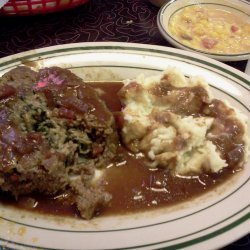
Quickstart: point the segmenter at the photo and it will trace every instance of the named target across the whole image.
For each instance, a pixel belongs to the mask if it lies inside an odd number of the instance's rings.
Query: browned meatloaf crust
[[[99,98],[94,89],[68,70],[56,67],[41,69],[38,73],[26,67],[19,67],[10,71],[0,78],[0,188],[4,191],[12,193],[16,197],[25,194],[36,192],[48,195],[53,195],[65,192],[70,193],[83,218],[91,218],[98,207],[104,205],[111,199],[110,195],[104,192],[101,186],[93,183],[95,169],[106,166],[115,154],[118,142],[114,124],[114,117]]]

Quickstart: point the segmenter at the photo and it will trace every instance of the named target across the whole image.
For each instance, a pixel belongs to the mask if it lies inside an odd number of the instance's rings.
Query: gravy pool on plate
[[[173,69],[169,69],[162,74],[147,78],[139,77],[124,84],[111,83],[97,84],[92,85],[96,90],[116,119],[118,133],[122,136],[115,155],[101,171],[101,173],[93,185],[103,187],[105,192],[112,196],[108,203],[99,204],[95,208],[95,215],[116,214],[139,211],[169,205],[189,199],[210,190],[217,185],[223,182],[235,173],[241,170],[247,157],[248,149],[246,122],[238,112],[223,102],[212,99],[208,89],[208,85],[201,79],[193,80],[188,80],[179,72]],[[141,149],[138,144],[151,133],[153,126],[159,124],[167,128],[171,127],[165,116],[169,112],[177,114],[177,119],[188,118],[192,125],[200,125],[192,123],[195,119],[199,121],[200,116],[204,116],[209,120],[201,126],[203,131],[201,139],[210,140],[216,153],[220,157],[219,164],[212,168],[205,164],[199,164],[192,162],[185,164],[185,168],[176,168],[181,161],[176,158],[177,154],[170,161],[162,162],[163,157],[151,157],[166,153],[166,151],[174,153],[187,153],[191,155],[203,148],[204,144],[199,140],[193,144],[192,136],[197,137],[188,130],[181,134],[177,125],[174,129],[178,132],[172,141],[160,135],[164,149],[154,148],[152,152],[150,143],[140,143]],[[46,196],[38,192],[28,193],[24,196],[19,196],[17,202],[5,193],[0,193],[0,200],[4,203],[35,211],[47,213],[75,216],[79,216],[79,212],[72,196],[69,192],[58,191],[55,195]],[[147,131],[144,136],[137,138],[138,134],[134,122],[139,120],[127,113],[129,104],[136,108],[134,113],[141,119],[139,132]],[[151,106],[147,109],[142,100],[152,97],[153,101],[149,100]],[[93,198],[97,196],[94,188],[86,190],[90,198],[93,190]],[[126,138],[126,130],[132,128],[131,133]],[[144,125],[152,122],[146,130]],[[88,178],[95,179],[95,176],[89,175]],[[129,99],[132,92],[134,100]],[[160,114],[158,111],[156,106],[160,107]],[[205,159],[200,157],[193,159]],[[153,115],[148,118],[148,114]],[[164,139],[168,140],[166,144]],[[152,86],[154,88],[146,88]]]

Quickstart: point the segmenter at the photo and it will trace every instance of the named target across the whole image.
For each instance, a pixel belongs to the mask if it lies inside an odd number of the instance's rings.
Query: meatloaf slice
[[[36,192],[48,195],[53,195],[65,192],[71,193],[82,216],[88,219],[92,217],[98,206],[104,205],[110,200],[111,196],[103,191],[100,183],[96,184],[93,180],[95,169],[105,167],[115,154],[118,141],[114,123],[114,118],[93,88],[85,83],[78,77],[68,70],[56,67],[41,69],[38,73],[26,67],[18,67],[5,74],[0,80],[0,187],[3,191],[10,192],[17,198],[21,195]]]

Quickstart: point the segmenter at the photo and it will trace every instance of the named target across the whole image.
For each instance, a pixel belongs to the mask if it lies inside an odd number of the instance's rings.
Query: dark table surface
[[[155,7],[147,0],[91,0],[86,4],[76,8],[61,12],[42,15],[20,17],[16,16],[0,16],[0,57],[2,57],[29,50],[39,48],[60,44],[83,42],[98,42],[102,41],[125,42],[151,44],[172,47],[168,42],[164,40],[158,30],[156,21],[159,8]],[[236,249],[243,250],[250,249],[250,236],[248,235],[234,243],[222,248],[225,250],[231,250]],[[244,72],[246,65],[246,61],[228,62],[226,64]]]

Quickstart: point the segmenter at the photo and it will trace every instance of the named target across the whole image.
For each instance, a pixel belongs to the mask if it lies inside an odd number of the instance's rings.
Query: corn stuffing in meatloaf
[[[0,186],[1,190],[12,193],[17,199],[21,195],[37,192],[48,195],[53,195],[66,192],[70,193],[82,217],[87,219],[91,218],[99,206],[103,206],[109,202],[111,195],[103,191],[102,185],[93,181],[96,168],[103,168],[115,155],[118,139],[114,124],[114,118],[96,93],[93,88],[86,84],[78,77],[68,70],[55,67],[41,69],[38,73],[26,67],[18,67],[3,75],[0,80]]]

